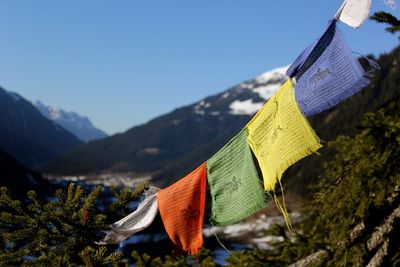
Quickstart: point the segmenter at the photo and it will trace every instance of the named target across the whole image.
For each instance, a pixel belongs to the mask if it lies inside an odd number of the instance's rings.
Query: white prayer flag
[[[116,244],[126,239],[132,235],[147,228],[154,220],[158,212],[157,194],[158,190],[154,188],[150,189],[146,198],[139,205],[136,210],[127,216],[116,222],[111,225],[111,229],[108,231],[106,231],[106,237],[101,241],[97,243],[101,245],[110,244]]]
[[[370,0],[345,0],[342,5],[339,9],[335,16],[335,19],[338,19],[350,26],[356,28],[360,27],[367,18],[368,18],[371,7],[372,1]]]

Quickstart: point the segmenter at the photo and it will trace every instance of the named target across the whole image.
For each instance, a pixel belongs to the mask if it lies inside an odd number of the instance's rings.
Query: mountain
[[[47,183],[40,174],[36,172],[31,170],[17,161],[10,155],[4,151],[0,149],[0,186],[7,186],[13,194],[18,196],[23,197],[27,191],[34,189],[38,192],[44,191],[47,187]]]
[[[74,112],[68,112],[61,109],[48,106],[39,101],[35,101],[33,104],[41,113],[45,117],[59,125],[77,137],[80,141],[88,142],[94,140],[101,139],[107,137],[107,134],[101,130],[95,127],[87,117],[81,116]]]
[[[10,154],[20,162],[31,168],[35,168],[49,160],[53,159],[70,150],[79,146],[82,142],[70,133],[46,118],[42,116],[40,112],[29,102],[17,94],[9,92],[0,87],[0,148]]]
[[[175,110],[167,114],[154,119],[145,124],[134,127],[124,133],[115,135],[101,140],[91,142],[80,147],[47,165],[43,170],[48,173],[69,175],[102,172],[114,172],[129,171],[138,174],[151,174],[155,176],[172,173],[174,177],[189,170],[206,159],[218,150],[244,126],[255,112],[265,103],[287,78],[284,73],[288,67],[283,67],[265,73],[251,80],[244,82],[216,95],[208,97],[198,102]]]
[[[232,138],[249,121],[251,117],[279,87],[286,80],[285,67],[267,72],[251,80],[244,82],[216,95],[208,97],[196,103],[175,110],[139,126],[133,127],[124,133],[115,135],[99,141],[95,141],[80,147],[47,165],[44,170],[46,173],[72,175],[104,172],[131,171],[135,175],[151,174],[156,183],[162,185],[169,184],[195,168],[210,157]],[[309,118],[310,123],[321,139],[324,146],[320,156],[316,155],[310,156],[291,167],[285,174],[285,183],[296,192],[304,195],[308,192],[305,185],[312,183],[318,179],[323,165],[332,156],[326,142],[334,139],[340,134],[351,135],[355,133],[364,113],[376,110],[382,105],[400,94],[398,87],[400,83],[400,48],[396,48],[391,53],[381,55],[377,61],[381,69],[374,74],[370,84],[360,92],[344,101],[334,108]]]

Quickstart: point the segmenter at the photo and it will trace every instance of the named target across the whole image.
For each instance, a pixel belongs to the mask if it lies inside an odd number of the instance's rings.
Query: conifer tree
[[[117,200],[109,204],[101,198],[103,187],[97,187],[86,195],[82,187],[70,184],[66,192],[58,189],[55,194],[55,199],[46,202],[39,199],[34,191],[28,192],[28,199],[26,203],[13,198],[9,190],[4,187],[0,189],[0,266],[66,266],[72,264],[90,266],[99,266],[118,261],[123,256],[111,247],[112,251],[103,246],[98,246],[95,242],[101,240],[101,230],[107,230],[110,224],[131,212],[128,205],[136,199],[149,186],[145,184],[134,189],[113,190]]]

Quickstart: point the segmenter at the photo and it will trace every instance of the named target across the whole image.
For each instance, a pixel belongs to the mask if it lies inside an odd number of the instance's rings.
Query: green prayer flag
[[[225,146],[206,162],[207,170],[207,180],[210,188],[212,208],[210,222],[216,225],[225,225],[235,223],[255,213],[266,206],[265,194],[255,166],[250,148],[247,142],[247,131],[244,129],[230,141]]]

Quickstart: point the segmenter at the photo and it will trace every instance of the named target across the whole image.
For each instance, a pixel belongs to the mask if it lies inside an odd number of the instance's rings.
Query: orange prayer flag
[[[203,237],[202,232],[205,206],[206,190],[206,163],[204,163],[192,172],[172,185],[158,192],[157,198],[161,217],[167,233],[174,245],[184,251],[188,251],[192,255],[196,254],[199,249],[203,244]]]

